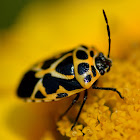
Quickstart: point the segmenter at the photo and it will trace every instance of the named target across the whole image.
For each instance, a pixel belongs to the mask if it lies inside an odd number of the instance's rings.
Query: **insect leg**
[[[68,114],[67,113],[71,108],[77,101],[79,98],[80,94],[78,92],[77,95],[72,102],[68,108],[60,117],[60,120],[64,115]]]
[[[77,122],[83,107],[87,99],[87,93],[88,95],[87,90],[85,90],[84,98],[81,106],[77,116],[73,125],[71,128],[72,131]]]
[[[115,88],[103,87],[97,87],[94,85],[92,85],[93,90],[94,89],[107,90],[111,90],[118,93],[121,99],[125,99],[124,98],[119,91]]]

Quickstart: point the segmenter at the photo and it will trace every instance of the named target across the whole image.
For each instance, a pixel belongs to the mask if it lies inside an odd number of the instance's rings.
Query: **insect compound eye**
[[[112,61],[108,60],[107,59],[107,63],[106,61],[107,65],[109,65],[110,68],[112,65]]]

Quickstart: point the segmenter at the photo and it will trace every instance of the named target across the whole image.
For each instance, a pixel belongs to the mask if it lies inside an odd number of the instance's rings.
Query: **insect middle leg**
[[[79,98],[80,94],[78,92],[77,95],[72,102],[68,108],[60,117],[61,120],[63,116],[65,116],[72,107],[77,101]]]
[[[87,94],[88,96],[87,90],[85,90],[84,98],[81,106],[77,116],[73,125],[71,128],[72,131],[75,126],[77,122],[83,107],[87,99]]]
[[[115,88],[103,87],[97,87],[94,85],[92,85],[93,90],[94,89],[105,90],[111,90],[118,93],[121,99],[125,99],[124,98],[119,91]]]

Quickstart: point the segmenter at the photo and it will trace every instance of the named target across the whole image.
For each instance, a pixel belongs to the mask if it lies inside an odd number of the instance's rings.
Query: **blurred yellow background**
[[[58,53],[75,47],[80,44],[93,45],[101,51],[107,54],[108,48],[108,39],[105,21],[101,10],[104,9],[107,15],[110,27],[112,43],[111,46],[111,58],[120,59],[125,59],[134,47],[140,47],[140,8],[139,10],[140,0],[129,1],[131,0],[116,1],[106,0],[97,1],[89,0],[67,0],[63,1],[61,0],[47,1],[43,0],[39,1],[35,0],[25,4],[27,5],[22,6],[21,10],[17,11],[15,21],[9,24],[5,27],[1,26],[0,33],[0,80],[0,139],[7,140],[16,140],[32,139],[36,140],[43,139],[49,140],[54,139],[62,139],[61,135],[56,132],[55,122],[47,121],[45,117],[49,116],[52,118],[56,109],[62,108],[64,101],[54,103],[40,104],[28,104],[24,103],[16,97],[16,90],[20,80],[24,73],[29,68],[35,63],[41,60],[52,56]],[[8,11],[9,7],[14,5],[14,2],[9,1],[7,8],[5,13],[0,12],[2,17],[0,22],[4,23],[4,19],[12,18],[10,13],[14,8]],[[0,4],[2,8],[4,3],[1,0]],[[21,2],[15,1],[16,4]],[[68,98],[66,102],[70,102]],[[59,114],[64,111],[60,111]]]

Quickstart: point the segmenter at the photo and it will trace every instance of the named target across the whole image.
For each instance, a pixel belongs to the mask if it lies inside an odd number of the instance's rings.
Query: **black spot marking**
[[[32,100],[32,102],[35,102],[35,100]]]
[[[50,65],[56,61],[58,59],[52,58],[54,59],[46,60],[42,66],[42,69],[46,69],[50,67]]]
[[[61,93],[57,94],[57,97],[55,98],[62,98],[68,96],[68,94],[66,93]]]
[[[89,83],[90,82],[92,78],[91,75],[87,75],[84,79],[84,80],[85,83]]]
[[[86,52],[81,50],[79,50],[76,52],[76,56],[78,59],[82,59],[83,60],[88,59],[88,56]]]
[[[47,98],[39,91],[37,91],[36,95],[35,93],[35,98]]]
[[[73,50],[63,53],[62,52],[59,58],[53,58],[45,61],[42,67],[42,69],[46,69],[50,67],[50,65],[54,63],[56,61],[64,56],[69,53],[72,53],[74,51]]]
[[[74,71],[73,58],[74,57],[70,56],[65,59],[59,64],[58,65],[56,68],[56,71],[62,74],[67,75],[74,75]]]
[[[54,80],[56,80],[55,77],[52,77],[51,74],[46,74],[43,79],[43,86],[45,87],[47,94],[51,94],[56,92],[56,91],[59,87],[59,83],[56,81]]]
[[[66,90],[71,91],[77,89],[81,89],[82,87],[76,79],[77,78],[74,78],[70,80],[66,80],[58,78],[57,79],[60,85],[66,89]]]
[[[34,71],[30,71],[26,73],[21,82],[18,88],[17,92],[19,97],[30,97],[33,91],[36,84],[39,80],[38,78],[35,78],[35,72]]]
[[[94,52],[92,51],[90,51],[90,56],[93,57],[94,56]]]
[[[94,66],[91,66],[93,75],[95,78],[96,74],[96,70]]]
[[[78,72],[81,76],[83,74],[89,70],[89,64],[87,63],[80,63],[78,66]]]
[[[86,46],[82,45],[80,46],[86,49],[88,49]]]
[[[56,93],[57,89],[59,89],[59,85],[60,85],[66,89],[66,90],[71,91],[77,89],[79,89],[83,88],[76,79],[77,78],[74,78],[70,80],[61,79],[61,78],[52,77],[51,74],[46,74],[43,79],[43,86],[44,86],[47,93],[48,94]]]

